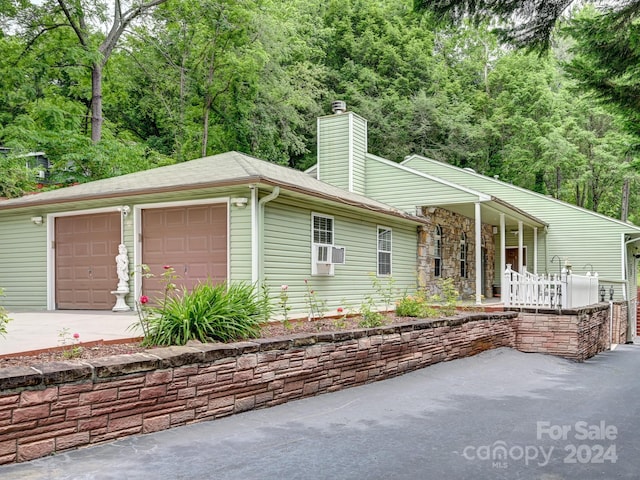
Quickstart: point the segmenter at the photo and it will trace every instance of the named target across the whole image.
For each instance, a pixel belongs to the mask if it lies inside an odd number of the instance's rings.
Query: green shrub
[[[376,310],[376,306],[372,299],[368,298],[361,306],[360,312],[361,318],[358,325],[363,328],[371,328],[380,326],[384,325],[385,319],[387,318],[383,314]]]
[[[450,316],[456,313],[458,294],[452,278],[442,279],[440,283],[441,294],[429,295],[423,290],[414,295],[405,294],[396,304],[396,315],[403,317],[412,317],[425,318],[441,316]]]
[[[434,295],[433,300],[440,305],[440,310],[442,315],[447,316],[455,315],[456,311],[457,301],[459,296],[459,292],[455,287],[454,282],[452,278],[447,278],[440,281],[440,295]]]
[[[430,316],[430,312],[432,309],[425,303],[425,299],[423,295],[417,295],[413,296],[405,294],[396,304],[396,315],[402,317],[426,317]]]
[[[147,345],[184,345],[190,340],[197,340],[202,342],[217,341],[224,342],[259,336],[260,324],[264,314],[264,302],[253,286],[245,283],[221,284],[202,283],[193,288],[192,292],[184,291],[178,295],[167,298],[162,308],[155,309],[155,315],[149,319],[149,331],[143,343]]]

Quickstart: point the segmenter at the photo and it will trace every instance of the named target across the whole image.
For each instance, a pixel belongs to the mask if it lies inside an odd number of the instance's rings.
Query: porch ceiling
[[[525,226],[541,228],[548,226],[547,223],[529,214],[514,206],[494,197],[488,201],[481,202],[481,218],[483,223],[498,226],[500,223],[500,214],[504,212],[505,218],[505,225],[507,228],[512,227],[517,227],[520,220]],[[460,203],[458,204],[447,204],[429,205],[442,208],[470,218],[475,218],[475,203]]]

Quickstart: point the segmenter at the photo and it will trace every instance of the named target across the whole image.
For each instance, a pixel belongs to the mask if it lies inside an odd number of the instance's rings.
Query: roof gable
[[[412,155],[404,160],[401,164],[411,168],[431,174],[472,188],[479,189],[534,215],[551,224],[554,222],[548,217],[550,211],[554,211],[554,217],[558,216],[558,211],[562,210],[568,215],[587,216],[594,220],[607,222],[629,232],[640,233],[640,227],[626,223],[599,213],[517,186],[478,173],[470,169],[465,169],[419,155]]]
[[[94,199],[141,195],[155,193],[238,185],[263,184],[278,186],[288,190],[384,214],[400,217],[417,222],[422,222],[416,217],[405,213],[391,206],[322,182],[303,172],[297,170],[261,160],[238,152],[233,151],[171,165],[100,180],[7,200],[0,202],[0,211],[33,206],[57,204]]]

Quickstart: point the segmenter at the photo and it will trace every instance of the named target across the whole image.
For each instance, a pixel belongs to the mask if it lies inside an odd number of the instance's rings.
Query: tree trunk
[[[92,91],[92,96],[91,109],[92,113],[91,120],[91,139],[94,144],[99,142],[101,139],[103,121],[102,112],[102,65],[100,62],[94,62],[91,69]]]
[[[214,97],[211,90],[216,71],[216,52],[215,48],[216,42],[214,41],[209,61],[209,65],[206,84],[205,83],[206,93],[203,108],[203,131],[201,155],[204,158],[207,154],[208,135],[209,127],[209,119],[211,108],[213,104]]]
[[[630,179],[626,178],[623,184],[622,194],[621,213],[621,221],[626,222],[628,219],[629,204],[630,186]]]
[[[209,114],[211,109],[209,104],[206,101],[205,103],[203,119],[203,133],[202,140],[201,157],[206,157],[207,153],[208,136],[209,124]]]

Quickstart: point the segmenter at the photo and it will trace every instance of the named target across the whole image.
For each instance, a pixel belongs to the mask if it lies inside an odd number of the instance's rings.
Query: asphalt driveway
[[[636,479],[640,476],[640,387],[637,378],[640,367],[640,345],[625,345],[580,364],[549,356],[526,354],[505,348],[486,352],[474,357],[435,365],[397,378],[222,419],[131,438],[16,465],[0,467],[2,480],[53,479],[386,479]]]

